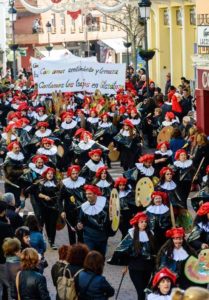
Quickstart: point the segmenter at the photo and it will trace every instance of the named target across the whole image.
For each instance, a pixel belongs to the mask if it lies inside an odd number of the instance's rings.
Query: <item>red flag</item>
[[[73,20],[76,20],[81,13],[81,10],[80,9],[76,11],[67,11],[67,14],[70,15]]]

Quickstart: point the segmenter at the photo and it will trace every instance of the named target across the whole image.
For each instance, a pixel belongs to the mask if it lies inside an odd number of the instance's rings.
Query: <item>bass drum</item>
[[[157,142],[158,144],[162,142],[166,142],[164,141],[170,142],[171,136],[173,132],[174,128],[172,126],[168,126],[163,128],[162,128],[157,137]]]
[[[111,161],[114,162],[119,160],[120,152],[116,150],[115,149],[114,144],[112,143],[110,143],[108,147],[109,151],[109,152],[108,156]]]
[[[137,207],[141,206],[146,207],[151,203],[151,195],[154,191],[154,186],[152,180],[148,177],[142,177],[137,183],[135,191],[135,202]]]
[[[120,221],[120,204],[119,195],[117,189],[114,188],[111,192],[109,204],[109,216],[111,223],[111,227],[114,232],[116,232],[118,230]]]

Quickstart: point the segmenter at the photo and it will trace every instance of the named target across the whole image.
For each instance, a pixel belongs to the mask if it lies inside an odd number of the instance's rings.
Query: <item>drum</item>
[[[195,256],[190,256],[186,262],[184,270],[185,274],[186,277],[192,282],[196,284],[208,284],[209,282],[209,249],[204,249],[199,253],[198,258],[194,257]]]
[[[120,154],[121,153],[113,148],[115,148],[113,143],[110,143],[108,147],[109,151],[109,152],[108,156],[111,161],[113,162],[118,161]]]
[[[162,128],[157,137],[157,141],[158,145],[159,143],[167,141],[168,142],[170,141],[172,133],[173,133],[174,128],[172,126],[168,126],[163,128]]]
[[[184,209],[180,209],[179,212],[179,213],[176,219],[176,225],[180,227],[183,227],[184,228],[186,233],[190,233],[192,231],[193,227],[193,218],[191,214],[188,210]]]
[[[152,194],[154,190],[154,186],[152,181],[151,179],[147,177],[142,177],[137,183],[135,191],[135,202],[137,207],[141,206],[146,207],[150,204],[151,200],[151,194]]]
[[[63,218],[62,219],[60,215],[57,220],[56,229],[58,231],[62,230],[65,226],[66,224],[65,220]]]
[[[115,232],[118,230],[120,221],[120,202],[118,193],[117,189],[114,188],[111,192],[109,204],[109,217],[112,224],[111,225],[112,230]]]

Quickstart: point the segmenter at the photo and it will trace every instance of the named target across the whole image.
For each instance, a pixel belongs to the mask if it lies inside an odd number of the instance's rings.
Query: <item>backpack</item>
[[[74,276],[72,276],[71,272],[66,266],[63,271],[62,276],[59,276],[57,280],[57,293],[60,300],[78,300],[78,297],[76,292],[75,283],[75,278],[83,269],[80,270],[76,272]],[[69,279],[67,276],[66,278],[67,271],[70,276]]]

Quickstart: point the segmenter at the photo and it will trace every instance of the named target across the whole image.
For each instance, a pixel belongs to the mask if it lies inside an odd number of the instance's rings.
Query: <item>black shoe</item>
[[[59,248],[53,243],[50,245],[52,250],[57,250]]]

